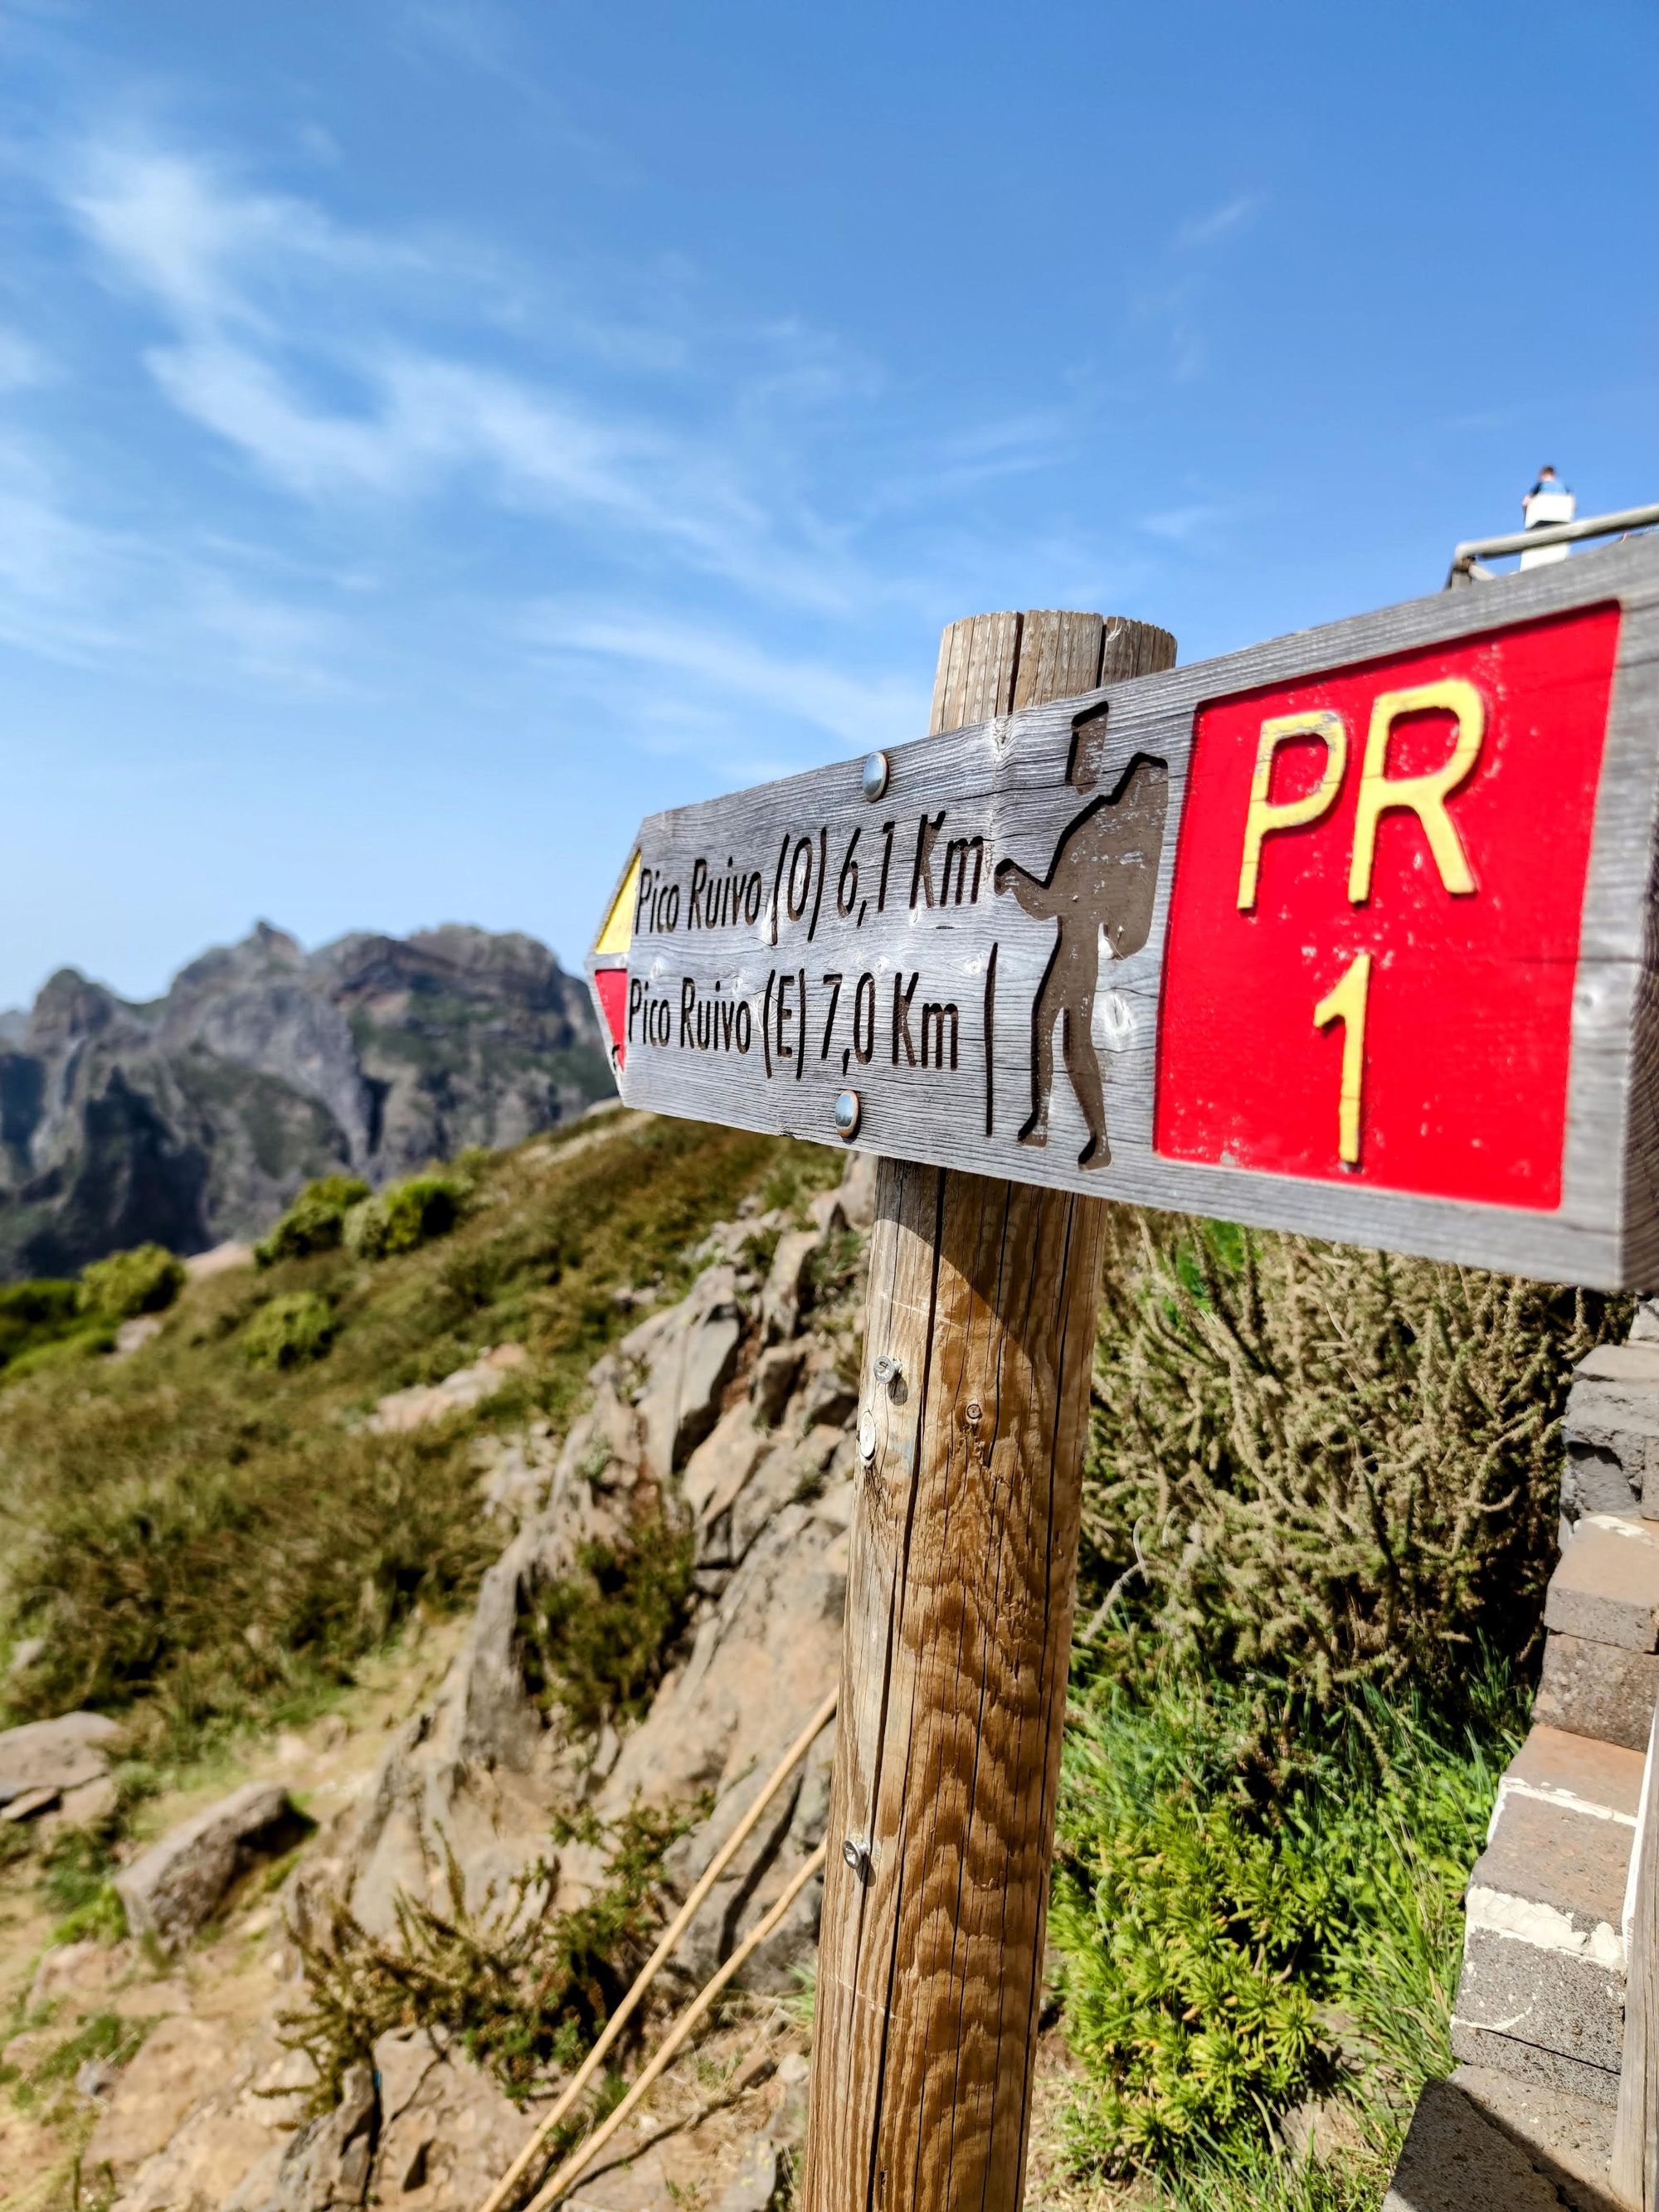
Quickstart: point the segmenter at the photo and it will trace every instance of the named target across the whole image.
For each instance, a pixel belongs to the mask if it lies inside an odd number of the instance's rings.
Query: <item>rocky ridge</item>
[[[27,1018],[0,1023],[0,1276],[64,1274],[106,1253],[152,1239],[186,1255],[260,1232],[309,1177],[349,1168],[376,1184],[471,1146],[508,1146],[613,1091],[586,986],[533,939],[450,925],[404,939],[360,933],[308,954],[287,934],[261,922],[241,945],[209,951],[181,971],[161,1000],[136,1006],[69,969],[50,978]]]
[[[234,2037],[191,2002],[187,1952],[155,1984],[143,1982],[133,1945],[46,1954],[34,1995],[101,1975],[100,2003],[165,2014],[121,2069],[85,2083],[98,2113],[82,2168],[89,2179],[106,2167],[116,2212],[324,2212],[371,2203],[468,2212],[513,2157],[534,2122],[458,2050],[423,2030],[381,2036],[332,2112],[299,2125],[309,2063],[279,2040],[279,2017],[301,1994],[295,1938],[319,1934],[338,1899],[371,1932],[392,1928],[398,1894],[440,1902],[452,1853],[472,1906],[483,1910],[527,1865],[550,1864],[551,1905],[580,1904],[599,1878],[596,1845],[549,1846],[555,1815],[586,1809],[611,1820],[635,1805],[711,1805],[668,1859],[672,1887],[689,1889],[837,1675],[851,1511],[861,1238],[873,1207],[872,1163],[855,1161],[842,1189],[814,1200],[811,1228],[758,1213],[714,1231],[689,1297],[647,1317],[592,1370],[589,1407],[556,1445],[544,1424],[478,1445],[483,1498],[514,1528],[435,1693],[393,1733],[376,1768],[302,1851],[275,1911],[252,1916],[274,1993]],[[586,1733],[536,1695],[526,1664],[526,1626],[542,1593],[568,1575],[585,1544],[617,1540],[661,1519],[690,1542],[690,1613],[647,1711],[630,1730]],[[670,2130],[604,2160],[570,2201],[598,2212],[664,2212],[686,2192],[726,2212],[765,2212],[805,2122],[799,2042],[764,2026],[696,2130]],[[824,1832],[834,1729],[829,1729],[693,1924],[667,1978],[669,1994],[698,1984],[766,1911]],[[237,1896],[226,1832],[251,1833],[246,1807],[209,1809],[146,1854],[200,1900],[204,1881]],[[815,1941],[819,1896],[814,1885],[754,1963],[749,1986],[781,1992]],[[216,1839],[224,1871],[204,1873],[201,1838]]]

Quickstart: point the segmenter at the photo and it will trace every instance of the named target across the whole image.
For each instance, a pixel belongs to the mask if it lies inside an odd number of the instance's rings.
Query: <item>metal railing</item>
[[[1521,554],[1595,538],[1639,532],[1659,526],[1659,502],[1595,517],[1514,532],[1456,544],[1446,586],[1447,589],[1492,578],[1493,572],[1480,566],[1482,560]]]

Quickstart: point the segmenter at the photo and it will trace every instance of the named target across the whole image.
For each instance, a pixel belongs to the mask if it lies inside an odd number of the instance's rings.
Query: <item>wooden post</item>
[[[1637,2212],[1659,2212],[1659,1714],[1656,1711],[1650,1742],[1632,1869],[1634,1909],[1630,1936],[1625,2034],[1612,2169],[1613,2191]]]
[[[860,1404],[860,1475],[852,1539],[839,1728],[821,1942],[804,2205],[806,2212],[1015,2212],[1022,2194],[1073,1613],[1081,1486],[1105,1223],[1104,1200],[884,1158],[878,1168]],[[936,732],[1173,664],[1175,640],[1152,627],[1079,613],[984,615],[952,624],[942,640],[932,721]]]

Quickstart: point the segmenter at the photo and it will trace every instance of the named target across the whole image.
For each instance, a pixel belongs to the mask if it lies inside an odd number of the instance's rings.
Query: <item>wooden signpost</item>
[[[1023,2177],[1106,1199],[1118,1198],[1608,1288],[1659,1284],[1659,1126],[1652,1084],[1659,993],[1650,921],[1659,824],[1659,546],[1641,543],[1177,669],[1164,632],[1089,615],[984,616],[946,631],[928,738],[646,823],[589,963],[628,1103],[880,1153],[804,2204],[812,2212],[1013,2212]]]

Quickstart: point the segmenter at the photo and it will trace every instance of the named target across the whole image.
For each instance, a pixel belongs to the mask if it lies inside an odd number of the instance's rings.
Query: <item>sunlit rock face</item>
[[[0,1277],[63,1274],[107,1252],[153,1239],[185,1254],[260,1232],[307,1179],[349,1166],[374,1185],[471,1145],[508,1146],[577,1113],[613,1088],[585,986],[534,939],[451,925],[404,939],[356,933],[307,955],[289,935],[261,922],[241,945],[210,951],[181,971],[163,999],[134,1005],[69,969],[51,977],[28,1015],[0,1017]]]

